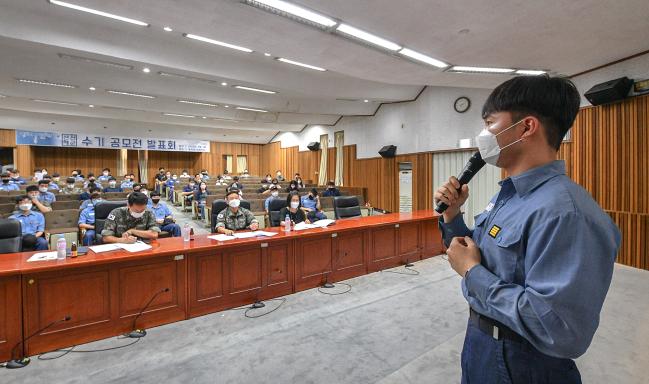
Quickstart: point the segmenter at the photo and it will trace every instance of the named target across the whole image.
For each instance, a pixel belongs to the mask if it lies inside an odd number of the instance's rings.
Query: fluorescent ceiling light
[[[327,27],[332,27],[338,23],[334,20],[309,10],[287,2],[279,0],[255,0],[253,1],[248,1],[248,3],[256,6],[263,5],[274,9],[312,22]]]
[[[198,81],[213,84],[217,83],[217,81],[203,78],[186,75],[171,73],[161,71],[157,73],[159,74],[158,75],[165,77],[181,78],[182,79]]]
[[[230,106],[228,105],[224,105],[225,108],[230,108]]]
[[[313,69],[319,71],[326,71],[326,69],[319,67],[299,62],[283,58],[279,58],[276,60],[286,63],[311,69]]]
[[[135,68],[130,65],[122,64],[109,61],[101,60],[90,58],[80,56],[58,53],[58,56],[63,59],[68,59],[87,63],[98,64],[111,67],[118,68],[116,69],[132,70]]]
[[[399,51],[400,54],[411,58],[418,61],[440,68],[444,68],[449,65],[441,61],[428,56],[407,48],[403,48],[403,49]]]
[[[40,99],[32,99],[32,101],[41,103],[45,103],[61,105],[74,106],[79,106],[79,104],[73,103],[64,102],[48,100]]]
[[[121,21],[141,26],[149,26],[149,24],[141,21],[101,11],[89,8],[83,7],[78,5],[56,0],[48,0],[52,4],[57,5],[80,11]]]
[[[264,56],[269,57],[272,55],[269,53],[264,53]]]
[[[90,91],[95,91],[96,89],[96,88],[92,86],[90,87],[89,88]]]
[[[162,29],[165,30],[163,31],[170,32],[174,30],[170,27],[166,26]]]
[[[516,71],[516,74],[527,75],[541,75],[546,73],[546,71],[540,70],[522,70],[522,69]]]
[[[111,90],[107,90],[106,92],[113,94],[117,94],[122,95],[131,96],[144,98],[153,99],[156,97],[154,96],[148,95],[135,93],[123,91]]]
[[[94,108],[94,105],[90,104],[89,106],[90,108]]]
[[[194,118],[197,116],[189,115],[180,114],[170,113],[163,113],[164,116],[179,117],[190,118]]]
[[[191,39],[197,40],[216,45],[237,50],[249,53],[253,52],[253,51],[247,48],[227,43],[200,36],[192,34],[188,34],[186,33],[182,35],[184,36]]]
[[[454,66],[450,69],[453,71],[464,72],[472,72],[495,73],[509,73],[514,72],[514,69],[504,68],[477,67],[467,66]]]
[[[227,82],[223,82],[222,81],[221,86],[226,86],[229,84]]]
[[[236,107],[236,109],[241,110],[257,112],[260,112],[265,113],[269,111],[265,110],[257,109],[252,108],[242,107]]]
[[[150,69],[147,67],[145,67],[141,70],[145,73],[150,73]]]
[[[234,88],[256,92],[270,94],[275,94],[278,92],[261,89],[237,85],[233,87]]]
[[[77,86],[73,85],[58,83],[54,83],[47,81],[32,80],[26,79],[16,79],[18,82],[23,83],[39,85],[44,85],[57,87],[66,88],[77,88]]]
[[[368,103],[370,101],[368,99],[364,99],[363,101],[364,103]]]
[[[199,105],[204,106],[214,107],[218,107],[218,105],[216,104],[205,102],[190,100],[177,100],[177,102],[187,104]]]
[[[362,30],[356,28],[346,24],[340,24],[336,30],[340,32],[357,38],[367,42],[384,48],[392,51],[396,51],[402,48],[402,47],[395,43],[371,34]]]
[[[104,109],[115,110],[125,111],[134,112],[132,111],[139,112],[150,112],[148,111],[147,111],[139,109],[128,108],[120,107],[106,106],[102,106],[100,107]]]

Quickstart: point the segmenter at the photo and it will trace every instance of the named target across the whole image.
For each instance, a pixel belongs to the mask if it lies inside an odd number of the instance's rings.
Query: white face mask
[[[277,197],[279,194],[280,193],[276,191],[272,191],[274,192],[271,192],[271,194],[273,197]]]
[[[139,212],[134,212],[130,210],[129,209],[130,215],[134,218],[140,218],[144,215],[145,211]]]
[[[110,174],[107,172],[103,172],[104,177],[105,176],[108,176]]]
[[[67,186],[69,189],[73,189],[75,186],[75,184],[67,184]]]
[[[109,182],[109,186],[111,187],[115,187],[116,186],[116,182]]]
[[[240,203],[240,200],[238,199],[232,199],[234,200],[230,200],[228,203],[230,207],[235,208],[239,207]]]
[[[293,200],[290,204],[291,208],[296,209],[299,207],[299,202],[293,202]]]
[[[48,188],[46,187],[43,187],[39,188],[39,191],[42,192],[47,192],[48,190]]]
[[[20,204],[19,206],[20,210],[24,211],[28,211],[31,210],[33,205],[30,203],[26,204]]]
[[[525,119],[523,119],[508,127],[496,134],[491,133],[488,129],[484,128],[476,138],[476,142],[481,156],[486,163],[496,166],[500,155],[501,151],[523,140],[521,138],[501,148],[499,146],[497,140],[497,136],[522,122]]]

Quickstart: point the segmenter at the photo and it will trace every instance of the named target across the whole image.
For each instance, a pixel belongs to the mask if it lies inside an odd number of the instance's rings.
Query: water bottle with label
[[[190,240],[191,229],[188,223],[185,223],[181,231],[183,239],[183,241],[187,242],[191,241]]]
[[[284,225],[284,229],[286,232],[290,232],[291,230],[291,223],[290,216],[287,214],[285,218]]]
[[[66,256],[67,248],[66,240],[64,236],[65,235],[59,235],[58,239],[56,243],[57,255],[57,259],[61,260],[65,260]]]

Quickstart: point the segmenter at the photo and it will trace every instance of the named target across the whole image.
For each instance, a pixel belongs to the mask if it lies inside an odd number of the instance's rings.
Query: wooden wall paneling
[[[35,167],[34,163],[33,150],[32,146],[18,145],[14,149],[14,159],[15,167],[19,170],[22,177],[27,178],[32,175]]]
[[[70,175],[73,169],[80,168],[85,176],[92,171],[96,176],[100,175],[103,168],[110,168],[113,173],[117,171],[118,149],[91,149],[32,146],[31,148],[33,159],[34,167],[39,168],[46,168],[50,174],[56,172],[62,175]],[[23,147],[19,145],[17,148]]]
[[[0,129],[0,147],[16,147],[15,132],[15,130],[9,129]]]

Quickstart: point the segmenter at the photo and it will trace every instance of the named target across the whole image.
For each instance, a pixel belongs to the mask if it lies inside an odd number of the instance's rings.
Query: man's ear
[[[523,124],[524,130],[522,137],[523,139],[528,138],[538,133],[541,128],[541,124],[538,118],[532,116],[528,116],[523,120]]]

